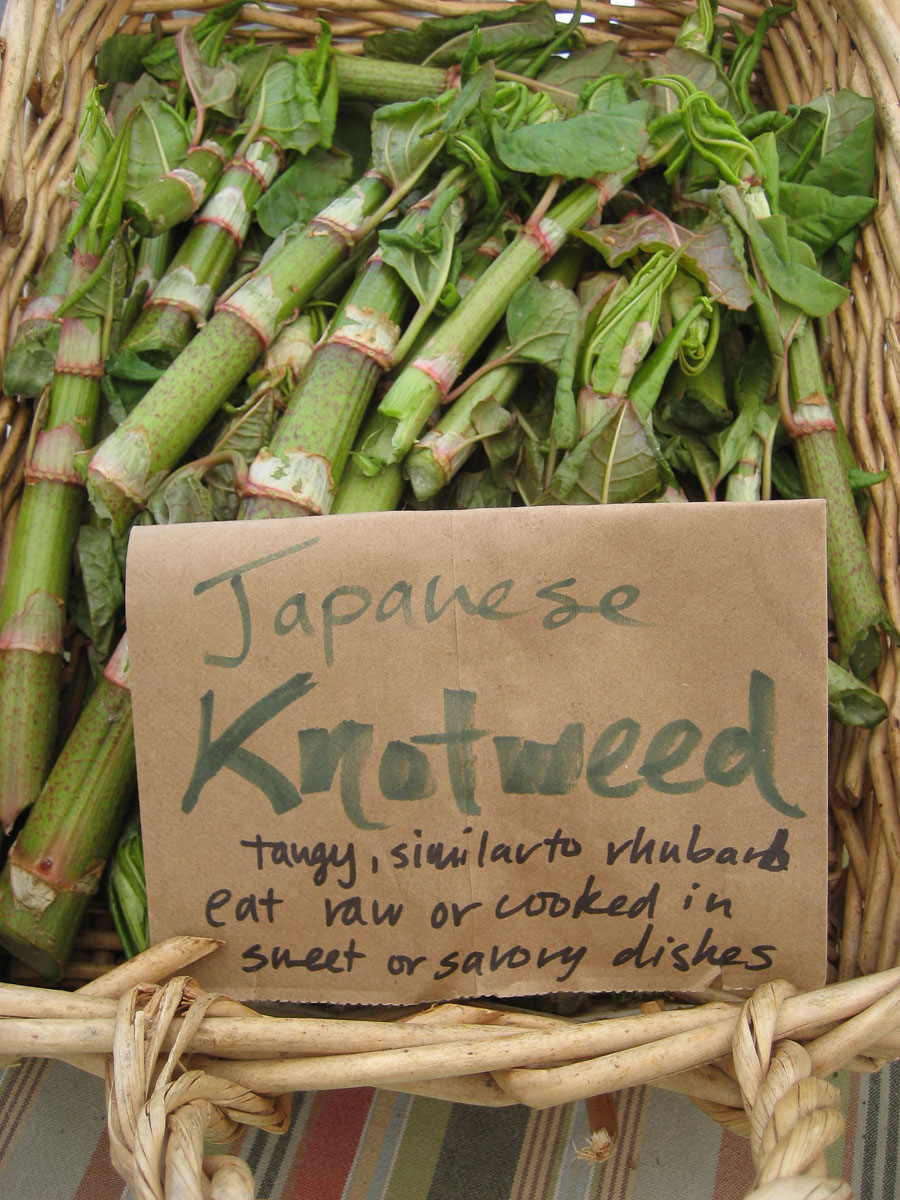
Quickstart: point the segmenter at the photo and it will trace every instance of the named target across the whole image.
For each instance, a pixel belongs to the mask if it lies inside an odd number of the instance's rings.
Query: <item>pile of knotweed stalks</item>
[[[205,1195],[203,1177],[231,1196],[254,1195],[247,1167],[230,1158],[203,1159],[203,1140],[226,1141],[244,1122],[283,1132],[290,1091],[369,1084],[477,1104],[553,1105],[597,1097],[646,1082],[684,1092],[729,1126],[749,1134],[760,1197],[812,1195],[806,1174],[824,1174],[823,1152],[842,1130],[838,1094],[823,1078],[838,1067],[868,1072],[900,1054],[900,684],[897,651],[882,634],[899,623],[898,518],[900,499],[900,20],[876,0],[800,1],[767,29],[753,82],[754,94],[776,109],[806,105],[823,91],[851,90],[874,101],[877,143],[875,206],[853,253],[847,300],[818,323],[818,346],[799,365],[823,373],[859,465],[871,482],[863,536],[886,609],[872,637],[850,645],[845,657],[869,678],[888,716],[869,729],[834,725],[831,741],[833,984],[800,997],[787,985],[765,984],[746,1002],[724,994],[645,1005],[645,1011],[618,1017],[591,1010],[574,1019],[451,1003],[420,1013],[341,1017],[266,1018],[233,1001],[207,995],[180,972],[216,944],[197,937],[155,947],[72,993],[5,985],[0,996],[0,1054],[60,1057],[107,1079],[114,1158],[136,1197]],[[210,3],[80,0],[57,11],[48,0],[8,0],[4,17],[0,71],[0,194],[4,231],[0,249],[0,343],[4,357],[18,330],[37,273],[69,227],[83,107],[93,93],[98,48],[116,32],[167,36],[219,5]],[[352,2],[311,11],[286,3],[238,10],[229,36],[309,50],[327,20],[335,46],[357,56],[368,34],[417,27],[424,12],[446,17],[481,11],[484,3],[427,0],[412,10]],[[640,4],[631,10],[585,0],[582,36],[589,47],[611,42],[634,62],[664,54],[694,11],[693,3]],[[0,514],[4,568],[14,539],[23,481],[36,476],[34,404],[6,395],[0,401]],[[720,6],[717,20],[750,31],[766,11],[763,5],[741,2]],[[248,482],[247,498],[265,515],[279,515],[279,497],[262,471]],[[103,684],[107,713],[122,703],[123,660],[113,655]],[[375,429],[359,460],[369,467],[392,467],[384,430]],[[80,636],[67,626],[67,691],[77,690]],[[267,182],[273,152],[260,147],[250,174]],[[599,1107],[600,1153],[614,1131],[610,1110]],[[842,1181],[821,1180],[816,1197],[851,1195]],[[128,777],[128,738],[115,749],[120,777]],[[96,249],[117,231],[86,227]],[[127,525],[133,496],[117,515]],[[223,457],[207,467],[237,466]]]

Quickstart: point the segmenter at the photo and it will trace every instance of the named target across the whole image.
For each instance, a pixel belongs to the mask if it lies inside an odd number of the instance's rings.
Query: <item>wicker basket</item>
[[[202,1160],[203,1136],[223,1141],[246,1123],[283,1132],[289,1091],[371,1084],[471,1103],[552,1105],[648,1083],[686,1093],[727,1127],[749,1134],[760,1197],[850,1197],[846,1183],[800,1176],[824,1174],[823,1150],[841,1133],[838,1097],[823,1077],[839,1067],[872,1072],[900,1051],[900,821],[900,650],[887,653],[875,684],[889,706],[889,719],[871,732],[835,728],[830,744],[833,983],[821,991],[798,997],[788,985],[766,984],[743,1006],[721,993],[669,1012],[651,1004],[642,1015],[584,1022],[456,1004],[380,1022],[261,1017],[238,1004],[203,994],[183,976],[157,986],[214,945],[201,938],[165,944],[87,984],[76,997],[14,985],[5,990],[3,1025],[13,1034],[17,1016],[28,1017],[27,1053],[64,1058],[107,1078],[113,1158],[138,1198],[163,1195],[162,1163],[197,1180],[191,1195],[209,1195],[200,1173],[219,1171],[228,1195],[253,1197],[251,1172],[237,1159]],[[892,0],[797,0],[796,11],[769,30],[757,82],[766,100],[781,108],[845,86],[874,97],[878,116],[878,210],[863,232],[852,273],[852,296],[832,318],[825,363],[861,466],[890,476],[874,490],[865,531],[894,622],[900,626],[900,536],[900,11]],[[153,19],[168,33],[222,0],[68,0],[57,14],[55,0],[6,0],[0,80],[0,170],[4,235],[0,241],[0,348],[13,336],[29,280],[58,237],[67,206],[58,191],[75,164],[77,124],[100,42],[118,30],[134,32]],[[418,0],[413,11],[389,0],[336,0],[317,9],[283,0],[263,8],[247,3],[235,30],[300,46],[318,33],[317,15],[327,17],[342,48],[358,52],[367,33],[386,27],[414,27],[425,13],[452,15],[484,8],[482,0]],[[629,8],[583,0],[587,42],[617,41],[623,53],[640,57],[665,51],[693,4],[688,0],[662,0]],[[0,567],[6,559],[21,486],[31,411],[5,396],[0,401]],[[755,20],[765,7],[754,0],[728,0],[719,11],[741,22]],[[74,1021],[69,1041],[50,1040],[61,1016]],[[175,1047],[164,1069],[153,1072],[161,1050]]]

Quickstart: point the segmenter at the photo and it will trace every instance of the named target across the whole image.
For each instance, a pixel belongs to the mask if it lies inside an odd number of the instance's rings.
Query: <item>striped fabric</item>
[[[248,1130],[238,1149],[254,1170],[258,1196],[269,1200],[741,1200],[753,1183],[746,1141],[722,1130],[683,1097],[650,1088],[635,1089],[618,1097],[619,1141],[613,1155],[605,1165],[590,1165],[573,1152],[588,1136],[584,1105],[533,1112],[522,1108],[484,1110],[364,1088],[296,1096],[290,1132],[280,1138]],[[0,1075],[0,1197],[4,1200],[131,1200],[109,1162],[102,1083],[67,1066],[31,1060]],[[829,1172],[850,1181],[859,1200],[899,1199],[900,1062],[871,1077],[837,1075],[848,1125],[844,1139],[828,1151]]]

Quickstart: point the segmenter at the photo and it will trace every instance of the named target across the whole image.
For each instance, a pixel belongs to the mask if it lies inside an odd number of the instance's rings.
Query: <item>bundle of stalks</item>
[[[83,910],[115,835],[77,848],[61,800],[89,777],[122,822],[133,777],[128,693],[103,669],[122,632],[120,561],[131,522],[249,518],[418,506],[617,502],[679,498],[759,500],[782,494],[827,498],[835,714],[830,750],[833,985],[802,998],[769,984],[742,1007],[732,998],[596,1022],[455,1005],[383,1022],[263,1018],[185,983],[67,1005],[51,988],[20,1018],[25,993],[4,990],[0,1052],[71,1055],[98,1074],[115,1058],[114,1154],[125,1174],[161,1150],[137,1151],[123,1113],[149,1101],[122,1082],[129,1055],[149,1055],[150,1078],[175,1099],[208,1084],[226,1106],[277,1131],[286,1121],[282,1090],[373,1084],[473,1103],[546,1105],[586,1099],[596,1128],[615,1138],[610,1093],[643,1081],[685,1092],[726,1125],[749,1131],[761,1188],[782,1173],[812,1170],[836,1127],[834,1093],[814,1079],[841,1065],[865,1071],[900,1053],[897,963],[900,959],[900,673],[895,640],[900,623],[900,286],[900,34],[895,17],[868,0],[798,0],[792,13],[760,4],[589,5],[591,22],[555,22],[550,8],[534,17],[544,39],[503,49],[503,10],[472,35],[474,4],[428,6],[463,23],[414,52],[421,12],[394,4],[329,8],[327,29],[305,9],[122,0],[23,0],[5,7],[0,85],[0,345],[5,389],[0,405],[0,687],[8,704],[0,730],[0,819],[19,839],[0,887],[0,927],[53,979],[76,930],[61,909]],[[716,190],[715,215],[742,249],[746,294],[730,308],[672,212],[643,243],[627,219],[649,169],[687,195]],[[828,176],[824,135],[801,151],[777,143],[780,110],[815,114],[874,148],[853,183]],[[72,738],[103,725],[106,737],[58,744],[56,717],[74,627],[90,641],[95,687]],[[798,249],[771,200],[831,184],[846,218]],[[575,169],[555,157],[561,120],[600,125],[613,111],[623,130],[620,158],[597,155]],[[717,65],[728,108],[700,99],[695,79],[658,62],[672,46]],[[628,486],[614,459],[621,429],[643,455],[640,478]],[[142,36],[141,85],[118,55],[115,33]],[[711,377],[724,371],[733,423],[724,424]],[[357,133],[376,108],[373,170]],[[150,1044],[136,1046],[133,1015],[146,1004]],[[739,364],[716,343],[739,330]],[[52,856],[34,831],[52,813]],[[251,1196],[244,1167],[220,1165]],[[678,422],[705,410],[709,428]],[[147,121],[160,157],[145,155]],[[104,933],[89,953],[112,955]],[[462,50],[440,53],[463,29]]]

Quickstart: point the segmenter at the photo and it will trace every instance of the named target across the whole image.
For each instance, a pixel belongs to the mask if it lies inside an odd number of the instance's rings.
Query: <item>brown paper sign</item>
[[[826,622],[824,501],[757,504],[611,506],[364,515],[135,529],[129,554],[127,607],[141,805],[153,939],[186,932],[221,936],[226,947],[199,969],[206,984],[246,998],[407,1003],[462,996],[754,985],[779,976],[807,989],[824,981],[826,936]]]

